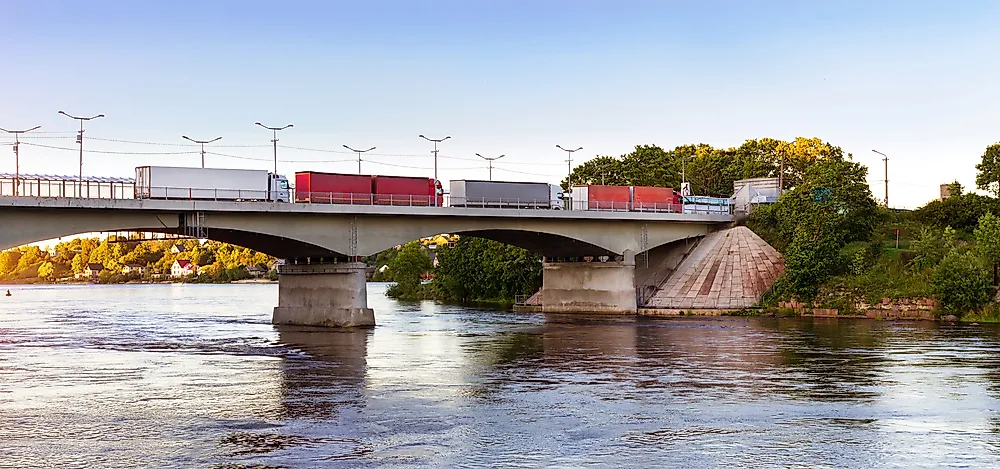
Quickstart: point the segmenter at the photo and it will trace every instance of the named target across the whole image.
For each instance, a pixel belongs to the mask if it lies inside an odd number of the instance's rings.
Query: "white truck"
[[[151,166],[136,167],[135,190],[135,199],[254,201],[291,202],[288,178],[262,170],[223,169]]]

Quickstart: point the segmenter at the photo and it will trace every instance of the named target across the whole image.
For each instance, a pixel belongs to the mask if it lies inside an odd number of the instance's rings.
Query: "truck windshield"
[[[288,189],[288,181],[286,180],[282,180],[278,182],[278,185],[280,189]]]

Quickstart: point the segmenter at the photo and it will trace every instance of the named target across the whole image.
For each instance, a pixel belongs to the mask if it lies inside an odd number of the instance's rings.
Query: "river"
[[[276,285],[17,286],[12,297],[0,297],[0,467],[700,467],[997,467],[1000,463],[1000,330],[992,326],[942,325],[925,322],[743,318],[651,320],[616,317],[546,316],[423,303],[401,303],[384,298],[385,285],[370,284],[369,293],[379,326],[372,330],[331,331],[273,327],[268,320],[278,292]]]

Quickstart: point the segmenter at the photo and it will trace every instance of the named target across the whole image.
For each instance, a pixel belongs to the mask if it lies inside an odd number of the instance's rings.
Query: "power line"
[[[84,150],[85,153],[107,154],[116,155],[172,155],[197,154],[197,151],[179,152],[136,152],[114,151]],[[42,148],[71,151],[78,151],[78,149],[31,143],[29,142],[20,142],[23,144]]]
[[[353,162],[353,159],[335,160],[291,160],[279,159],[280,162],[293,163],[330,163]],[[255,161],[265,161],[269,162],[273,159],[267,158],[258,158],[234,155],[211,152],[206,152],[206,154],[231,158]]]

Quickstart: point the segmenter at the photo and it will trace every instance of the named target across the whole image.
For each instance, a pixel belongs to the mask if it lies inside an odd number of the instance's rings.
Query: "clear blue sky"
[[[216,152],[253,158],[270,158],[270,134],[252,124],[259,120],[269,125],[296,124],[280,136],[282,145],[342,150],[341,145],[378,146],[372,161],[427,169],[411,169],[365,162],[365,172],[431,175],[430,145],[416,135],[454,137],[442,146],[441,159],[441,179],[486,178],[485,163],[463,159],[507,154],[493,174],[497,179],[558,181],[565,173],[564,155],[553,145],[583,146],[582,157],[625,154],[636,144],[674,145],[701,142],[723,147],[739,145],[745,138],[817,136],[844,148],[872,168],[873,191],[881,198],[883,170],[873,147],[890,155],[890,203],[914,208],[937,195],[937,184],[955,179],[972,186],[977,162],[986,146],[1000,140],[1000,1],[844,1],[435,1],[213,2],[49,1],[9,2],[3,7],[0,128],[40,126],[47,132],[74,132],[75,123],[55,112],[108,115],[87,125],[88,137],[183,144],[182,134],[205,139],[224,136],[220,144],[253,146],[217,148]],[[198,155],[87,155],[84,174],[130,176],[139,164],[197,165]],[[22,172],[76,174],[76,156],[73,152],[22,146]],[[87,149],[129,152],[192,151],[186,147],[153,146],[88,140]],[[297,170],[356,171],[356,163],[280,163],[283,174]],[[353,155],[279,149],[280,160],[344,160]],[[209,156],[209,166],[270,168],[271,163]],[[34,143],[73,147],[73,134],[40,134]],[[0,171],[13,171],[12,152],[0,149]]]

